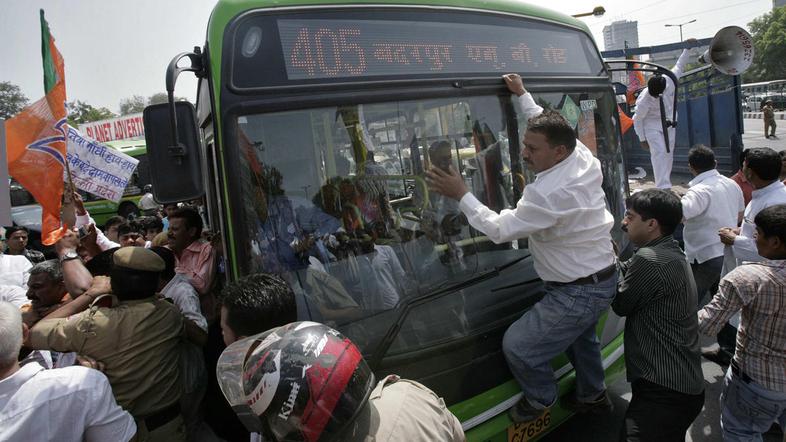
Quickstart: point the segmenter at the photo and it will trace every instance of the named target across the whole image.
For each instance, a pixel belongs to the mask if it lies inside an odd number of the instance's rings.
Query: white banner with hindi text
[[[121,198],[138,163],[136,159],[84,136],[76,128],[68,127],[67,158],[74,185],[79,189],[117,203]]]

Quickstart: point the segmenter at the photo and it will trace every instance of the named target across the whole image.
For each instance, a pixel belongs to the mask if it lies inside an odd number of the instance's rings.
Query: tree
[[[152,95],[149,99],[148,105],[159,104],[168,102],[168,97],[167,93],[160,92]],[[179,97],[175,96],[175,101],[187,101],[187,98],[183,97]]]
[[[767,81],[786,78],[786,30],[786,8],[780,7],[755,19],[748,25],[753,38],[755,53],[753,63],[749,69],[743,74],[744,82],[750,82]]]
[[[29,102],[28,98],[22,93],[20,87],[9,82],[0,82],[0,119],[7,119],[12,117],[21,111]]]
[[[138,95],[134,95],[130,98],[121,100],[119,105],[120,109],[120,115],[127,115],[142,112],[147,102],[146,98],[142,96]]]
[[[105,107],[96,108],[80,100],[76,100],[71,102],[66,103],[66,108],[68,112],[68,124],[76,128],[80,124],[82,124],[94,121],[112,118],[117,116]]]
[[[120,115],[127,115],[135,113],[141,113],[146,106],[155,104],[166,103],[168,100],[168,94],[161,92],[152,95],[147,98],[139,95],[135,95],[130,98],[124,99],[120,101]],[[176,101],[186,101],[187,99],[183,97],[175,97]]]
[[[160,93],[153,94],[149,99],[149,105],[165,103],[168,102],[168,97],[167,93],[160,92]],[[179,100],[177,97],[175,101]]]

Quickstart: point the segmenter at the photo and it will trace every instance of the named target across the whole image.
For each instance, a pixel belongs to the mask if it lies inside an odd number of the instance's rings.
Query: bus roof
[[[483,10],[493,12],[506,12],[545,20],[582,29],[591,36],[591,33],[586,23],[569,15],[545,8],[516,0],[379,0],[372,2],[365,0],[343,0],[339,1],[311,0],[280,0],[276,1],[254,0],[219,0],[211,15],[208,31],[208,37],[220,37],[229,22],[241,12],[254,9],[277,8],[303,6],[316,6],[325,7],[347,5],[385,5],[439,7],[462,9]]]
[[[117,150],[128,155],[133,157],[141,155],[146,153],[146,143],[144,139],[137,140],[121,140],[109,141],[104,143],[105,145]]]

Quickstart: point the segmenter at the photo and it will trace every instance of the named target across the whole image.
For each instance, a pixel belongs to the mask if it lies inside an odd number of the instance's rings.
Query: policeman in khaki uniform
[[[104,372],[109,381],[118,404],[133,415],[138,426],[138,441],[185,441],[185,433],[179,406],[181,387],[179,376],[179,345],[184,335],[184,320],[176,306],[155,296],[159,274],[165,267],[164,261],[152,251],[139,247],[123,247],[114,253],[111,275],[111,296],[101,296],[91,303],[89,309],[66,318],[41,320],[31,329],[29,343],[34,349],[48,349],[63,352],[78,352],[105,364]],[[68,251],[61,255],[61,261],[75,260]],[[108,297],[112,300],[111,306],[105,306]]]

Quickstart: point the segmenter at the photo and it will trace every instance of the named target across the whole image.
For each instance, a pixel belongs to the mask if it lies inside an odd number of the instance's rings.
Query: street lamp
[[[682,43],[683,39],[683,35],[682,28],[685,25],[696,22],[696,19],[695,19],[679,24],[665,24],[665,27],[679,27],[680,33],[680,40]]]
[[[575,18],[590,16],[600,17],[604,15],[606,11],[605,12],[605,8],[601,6],[597,6],[590,12],[575,14],[571,16]]]

